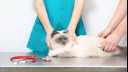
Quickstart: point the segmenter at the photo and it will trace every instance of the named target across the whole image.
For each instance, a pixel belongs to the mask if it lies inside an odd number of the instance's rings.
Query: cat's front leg
[[[55,56],[57,54],[55,52],[51,50],[50,52],[49,50],[48,56],[51,57]]]
[[[66,49],[59,48],[58,49],[52,50],[50,50],[48,56],[52,57],[55,56],[56,56],[66,51],[64,50]]]

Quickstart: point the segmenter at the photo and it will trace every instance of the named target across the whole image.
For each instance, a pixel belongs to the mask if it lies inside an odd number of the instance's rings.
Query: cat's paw
[[[49,51],[49,52],[48,56],[51,57],[55,56],[55,55],[53,51]]]

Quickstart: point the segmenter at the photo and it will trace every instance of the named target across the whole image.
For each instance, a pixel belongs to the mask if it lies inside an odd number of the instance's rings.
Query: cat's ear
[[[62,33],[68,33],[69,31],[70,30],[66,30]]]
[[[51,38],[53,38],[54,36],[55,35],[60,33],[58,32],[55,30],[54,30],[51,35]]]

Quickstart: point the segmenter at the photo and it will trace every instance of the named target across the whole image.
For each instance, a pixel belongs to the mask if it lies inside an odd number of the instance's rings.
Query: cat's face
[[[51,33],[51,38],[54,43],[55,44],[59,44],[57,45],[63,46],[67,45],[69,42],[69,40],[68,31],[53,31],[52,35]]]

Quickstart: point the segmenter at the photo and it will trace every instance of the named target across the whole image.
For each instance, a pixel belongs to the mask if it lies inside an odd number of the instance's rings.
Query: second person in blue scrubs
[[[81,17],[84,5],[84,0],[35,0],[35,5],[37,13],[38,16],[37,16],[32,32],[31,31],[30,39],[29,39],[27,47],[32,50],[36,52],[42,52],[45,56],[48,52],[49,48],[51,49],[50,42],[50,36],[54,29],[55,30],[59,31],[62,30],[69,30],[69,35],[74,42],[76,41],[76,36],[83,35],[87,34],[86,33],[82,19],[82,17]]]

